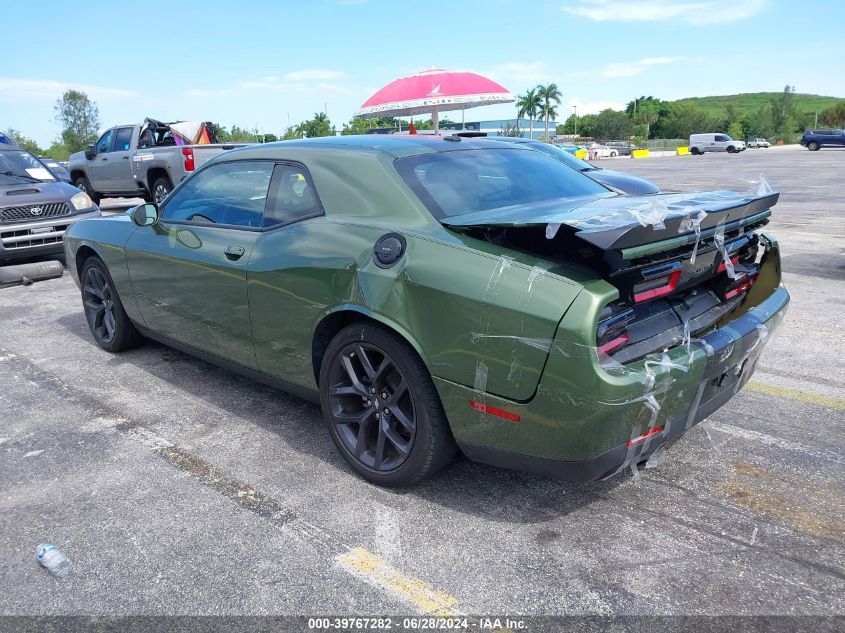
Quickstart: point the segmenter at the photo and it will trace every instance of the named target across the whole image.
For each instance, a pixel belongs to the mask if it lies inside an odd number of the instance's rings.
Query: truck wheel
[[[694,147],[690,148],[690,153],[693,155],[700,155],[701,152],[700,151],[698,147]]]
[[[151,194],[154,202],[159,204],[169,193],[173,187],[170,181],[166,176],[163,176],[158,178],[154,181]]]
[[[727,148],[727,152],[730,153],[736,153],[737,151],[737,149],[733,146],[728,146]]]
[[[83,192],[87,194],[95,204],[99,205],[101,198],[101,196],[93,190],[86,176],[83,175],[74,180],[73,185]]]
[[[807,143],[807,148],[812,151],[816,151],[820,149],[820,144],[815,141],[811,141]]]

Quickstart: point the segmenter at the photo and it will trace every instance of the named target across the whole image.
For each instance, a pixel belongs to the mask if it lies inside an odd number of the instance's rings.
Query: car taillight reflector
[[[638,303],[663,296],[669,294],[675,290],[681,277],[681,269],[679,264],[677,269],[670,273],[660,276],[650,278],[641,283],[634,286],[634,302]],[[644,289],[636,293],[637,287],[648,286],[648,289]]]
[[[628,447],[640,444],[641,443],[651,436],[661,433],[665,430],[663,426],[655,427],[650,429],[645,433],[626,442],[625,445]]]
[[[184,167],[185,171],[194,171],[195,167],[194,156],[192,149],[185,148],[181,150],[181,152],[184,158]]]
[[[474,400],[470,400],[470,405],[473,409],[481,412],[499,417],[511,421],[515,423],[519,423],[521,419],[520,415],[484,404]]]
[[[725,295],[725,299],[729,299],[750,288],[753,284],[756,278],[756,275],[748,277],[749,278],[736,287],[730,290],[726,291]]]
[[[728,269],[727,268],[725,261],[721,262],[717,268],[716,272],[718,273],[726,271]],[[739,263],[739,258],[740,257],[737,256],[730,258],[731,263],[735,265]]]
[[[608,354],[614,350],[628,343],[630,339],[630,335],[626,332],[612,340],[598,346],[598,351],[605,354]]]

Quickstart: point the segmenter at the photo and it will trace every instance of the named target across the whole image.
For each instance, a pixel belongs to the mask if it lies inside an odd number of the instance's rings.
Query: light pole
[[[577,106],[575,105],[573,106],[574,114],[574,129],[575,135],[577,138]]]

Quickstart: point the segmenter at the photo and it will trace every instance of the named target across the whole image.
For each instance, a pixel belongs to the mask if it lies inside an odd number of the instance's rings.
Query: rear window
[[[438,219],[474,212],[531,204],[543,201],[586,195],[608,193],[607,189],[557,160],[539,152],[515,149],[485,149],[463,150],[418,155],[399,159],[395,162],[397,171],[431,213]]]

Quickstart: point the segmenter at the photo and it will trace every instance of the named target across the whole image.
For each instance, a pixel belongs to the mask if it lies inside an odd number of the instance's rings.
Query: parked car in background
[[[590,159],[606,158],[615,157],[618,155],[618,151],[606,145],[596,143],[592,143],[586,147],[588,149]]]
[[[692,134],[689,139],[689,150],[692,155],[700,155],[707,152],[718,152],[737,153],[745,150],[747,145],[742,141],[735,140],[726,134],[718,133],[707,133],[703,134]]]
[[[771,143],[764,138],[757,137],[747,142],[747,148],[769,148]]]
[[[804,146],[810,150],[815,151],[826,146],[845,146],[845,129],[826,128],[810,130],[805,131],[800,142]]]
[[[149,201],[160,201],[188,174],[194,171],[209,159],[226,150],[245,145],[245,143],[217,144],[212,124],[204,122],[186,122],[167,124],[149,118],[142,124],[119,125],[109,129],[83,152],[71,155],[69,168],[73,184],[86,193],[96,202],[105,197],[141,197]]]
[[[660,193],[660,188],[655,184],[645,179],[625,173],[601,168],[578,158],[574,155],[554,145],[540,141],[524,138],[496,136],[488,136],[487,140],[513,143],[542,152],[562,162],[569,167],[612,189],[628,194],[640,195]]]
[[[633,150],[638,148],[635,144],[625,141],[608,141],[603,144],[613,150],[620,156],[630,156]]]
[[[70,173],[64,165],[54,159],[39,156],[38,158],[57,179],[70,184],[71,182],[71,178]]]
[[[557,160],[523,146],[457,137],[369,135],[309,139],[259,145],[224,153],[184,180],[160,205],[143,204],[128,213],[74,224],[66,242],[66,261],[81,290],[83,312],[95,342],[110,353],[124,351],[148,337],[320,403],[329,434],[349,467],[374,484],[407,487],[448,464],[459,447],[471,460],[578,480],[598,480],[637,464],[724,405],[749,380],[788,303],[776,240],[762,232],[779,194],[689,193],[639,197],[618,195]]]
[[[43,255],[59,254],[63,252],[63,237],[68,227],[80,220],[99,217],[100,211],[89,196],[71,185],[57,179],[35,156],[16,146],[0,143],[0,264]]]
[[[555,146],[575,156],[580,159],[585,160],[589,157],[589,151],[583,146],[561,143],[556,143]]]

